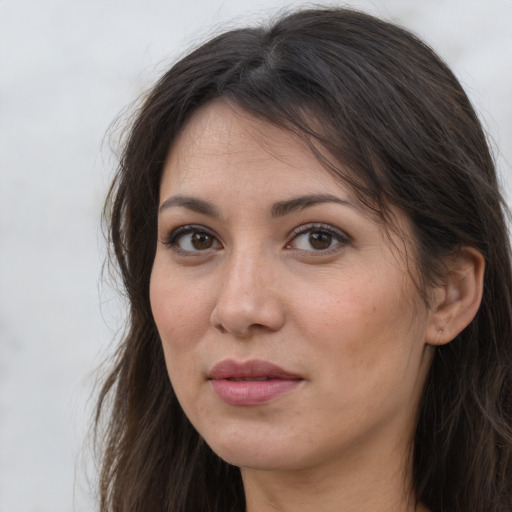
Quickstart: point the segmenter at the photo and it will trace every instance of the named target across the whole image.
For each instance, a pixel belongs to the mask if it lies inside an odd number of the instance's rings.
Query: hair
[[[468,99],[452,72],[426,44],[404,29],[361,12],[344,9],[312,9],[288,13],[267,27],[232,30],[213,38],[177,62],[154,86],[136,112],[105,207],[111,246],[130,305],[128,325],[111,371],[100,393],[96,414],[97,440],[104,442],[100,483],[101,512],[191,511],[198,512],[244,512],[245,500],[239,469],[225,462],[212,452],[184,415],[168,378],[161,343],[150,308],[149,281],[157,243],[157,215],[162,167],[175,138],[196,110],[218,98],[229,102],[257,117],[298,134],[328,169],[351,187],[359,199],[390,225],[390,206],[399,207],[413,222],[416,262],[422,282],[418,286],[428,304],[427,286],[443,278],[443,259],[463,246],[475,247],[484,255],[486,263],[482,303],[472,323],[450,343],[436,348],[419,410],[413,450],[413,484],[416,497],[434,512],[510,512],[512,508],[512,284],[510,250],[504,206],[498,187],[494,164],[482,127]],[[333,158],[328,161],[317,148],[324,147]]]

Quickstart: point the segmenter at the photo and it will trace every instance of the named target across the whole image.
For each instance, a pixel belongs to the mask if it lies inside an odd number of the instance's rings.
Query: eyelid
[[[340,244],[345,245],[351,243],[352,239],[346,232],[329,224],[319,223],[309,223],[297,227],[288,235],[289,242],[286,243],[286,248],[294,249],[288,246],[299,236],[314,231],[320,231],[328,233],[338,240]],[[336,250],[337,244],[333,247],[330,247],[324,250],[315,251],[313,250],[309,251],[303,250],[300,251],[320,255]]]
[[[179,254],[184,254],[197,256],[207,252],[211,249],[192,251],[185,250],[178,246],[177,241],[185,235],[196,232],[208,234],[208,235],[213,237],[222,249],[222,244],[219,239],[218,235],[212,230],[203,225],[195,224],[189,224],[185,225],[179,226],[170,231],[160,242],[167,247]],[[211,248],[214,250],[218,250],[218,248]]]

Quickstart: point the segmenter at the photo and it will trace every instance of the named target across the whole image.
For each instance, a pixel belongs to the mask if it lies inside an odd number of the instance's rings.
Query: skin
[[[411,492],[411,447],[420,397],[431,360],[433,343],[446,342],[452,333],[438,327],[446,307],[427,309],[417,292],[407,266],[403,239],[392,233],[392,244],[380,223],[354,199],[349,189],[331,176],[295,135],[253,117],[228,103],[214,102],[197,111],[171,148],[162,176],[157,248],[150,285],[152,311],[162,340],[169,375],[178,399],[193,425],[220,457],[242,469],[248,512],[281,511],[425,511]],[[245,407],[229,405],[219,398],[207,376],[215,364],[227,359],[242,361],[259,359],[271,362],[303,379],[292,390],[262,405]],[[274,205],[311,194],[337,198],[271,215]],[[433,290],[436,304],[456,303],[461,293]],[[394,210],[397,227],[407,235],[411,231],[406,217]],[[208,207],[189,201],[176,201],[176,195],[206,202]],[[176,234],[178,228],[192,225],[192,229]],[[321,250],[311,244],[320,236]]]

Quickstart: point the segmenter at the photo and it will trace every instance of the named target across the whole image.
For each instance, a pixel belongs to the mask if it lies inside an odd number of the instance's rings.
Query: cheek
[[[387,331],[396,328],[396,321],[400,322],[408,312],[404,308],[404,300],[395,291],[384,284],[376,285],[372,279],[360,278],[348,281],[333,280],[321,287],[313,286],[303,293],[298,294],[300,303],[296,309],[308,312],[307,318],[312,328],[327,335],[328,340],[337,334],[343,339],[357,339],[360,348],[362,337],[367,336],[369,341],[376,337],[380,337]]]
[[[344,282],[332,283],[322,289],[321,294],[313,287],[301,296],[308,297],[307,309],[304,304],[298,306],[297,310],[308,311],[307,315],[301,319],[301,331],[309,333],[307,338],[315,340],[323,357],[337,362],[336,368],[343,372],[344,380],[350,380],[353,385],[370,385],[372,381],[377,385],[380,379],[393,378],[393,373],[397,374],[407,370],[408,360],[411,352],[421,348],[422,316],[417,309],[408,289],[404,290],[400,275],[395,274],[393,279],[383,279],[376,275],[371,275],[367,278],[358,277]]]
[[[171,344],[177,348],[186,341],[195,339],[194,334],[202,331],[208,321],[210,304],[205,292],[205,287],[195,287],[181,279],[179,273],[170,273],[157,259],[152,272],[150,284],[150,302],[154,319],[165,346]]]
[[[421,315],[416,316],[416,309],[412,300],[403,295],[402,291],[390,293],[392,287],[375,287],[375,281],[366,282],[361,279],[357,286],[346,285],[324,295],[324,301],[310,293],[309,321],[304,321],[299,328],[316,348],[311,354],[314,380],[322,384],[322,399],[316,400],[317,406],[329,411],[334,423],[344,425],[356,436],[362,425],[373,425],[408,418],[422,384],[422,349],[421,336],[423,321]]]
[[[177,394],[183,389],[187,388],[188,379],[197,363],[198,343],[208,325],[209,314],[208,309],[209,305],[202,294],[176,279],[169,279],[168,274],[157,267],[153,271],[150,284],[150,302],[153,315],[162,343],[166,365],[173,386]]]
[[[199,294],[186,293],[187,288],[182,286],[178,281],[174,280],[171,286],[166,275],[156,269],[152,274],[150,286],[150,300],[153,316],[161,339],[167,371],[173,388],[184,410],[194,397],[190,390],[195,389],[198,375],[197,369],[199,364],[197,339],[199,340],[204,329],[204,322],[198,321],[198,313],[204,305],[198,298]]]

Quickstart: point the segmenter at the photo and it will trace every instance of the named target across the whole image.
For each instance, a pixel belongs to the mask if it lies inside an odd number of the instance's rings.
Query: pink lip
[[[231,405],[242,406],[247,406],[263,404],[295,388],[304,379],[298,375],[288,372],[276,365],[267,361],[253,360],[242,362],[231,360],[226,360],[215,365],[208,376],[214,390],[221,400]]]

